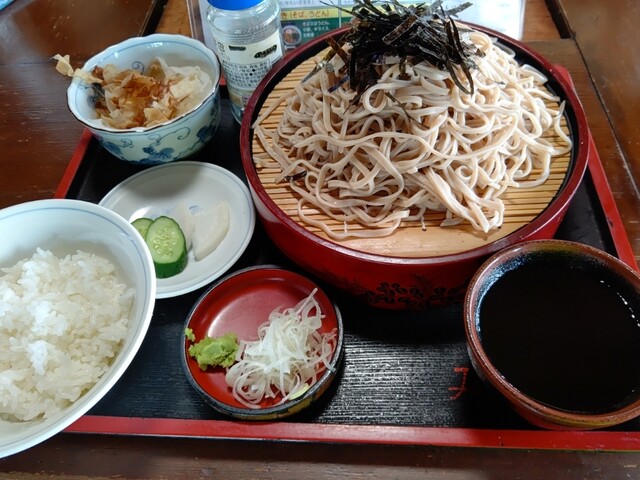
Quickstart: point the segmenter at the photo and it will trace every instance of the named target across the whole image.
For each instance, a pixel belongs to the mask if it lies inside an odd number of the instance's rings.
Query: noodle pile
[[[531,188],[544,183],[549,176],[553,158],[571,151],[572,141],[561,125],[564,104],[545,88],[546,78],[533,68],[517,64],[512,52],[494,44],[489,36],[472,30],[465,34],[485,55],[474,60],[479,68],[470,70],[475,88],[472,94],[466,93],[454,84],[447,72],[424,63],[402,65],[399,59],[385,59],[380,81],[366,90],[358,102],[353,102],[356,93],[343,85],[336,88],[337,77],[343,63],[336,55],[326,68],[269,106],[254,123],[254,133],[266,152],[253,157],[257,165],[268,166],[275,160],[282,171],[275,181],[286,181],[298,198],[297,212],[302,222],[321,229],[332,239],[381,237],[393,233],[404,221],[418,221],[425,227],[424,219],[427,212],[445,212],[441,227],[468,223],[477,231],[486,233],[500,227],[504,219],[505,206],[501,196],[507,188]],[[268,131],[261,122],[284,103],[284,112],[275,131]]]

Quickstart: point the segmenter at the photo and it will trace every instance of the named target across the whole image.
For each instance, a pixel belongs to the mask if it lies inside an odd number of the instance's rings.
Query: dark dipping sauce
[[[534,254],[517,264],[506,265],[503,273],[480,299],[479,318],[479,332],[487,356],[506,380],[523,393],[540,402],[559,409],[576,413],[607,413],[624,406],[640,397],[640,301],[631,286],[616,278],[596,261],[585,261],[567,253],[552,252],[544,257]]]

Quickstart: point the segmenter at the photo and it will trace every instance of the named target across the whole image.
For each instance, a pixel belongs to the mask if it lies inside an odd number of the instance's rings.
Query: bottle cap
[[[216,8],[223,10],[241,10],[251,8],[259,4],[263,0],[208,0],[209,4]]]

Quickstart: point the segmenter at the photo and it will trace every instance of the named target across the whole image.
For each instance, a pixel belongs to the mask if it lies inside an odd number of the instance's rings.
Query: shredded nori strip
[[[361,94],[368,88],[376,83],[380,77],[380,66],[385,57],[397,57],[401,59],[401,67],[426,61],[437,68],[448,71],[454,83],[463,91],[470,94],[474,93],[474,85],[470,70],[477,67],[471,57],[484,55],[473,44],[463,41],[458,28],[451,18],[472,4],[466,3],[452,9],[444,10],[441,0],[437,0],[431,3],[408,6],[403,5],[396,0],[377,2],[370,0],[355,0],[351,11],[341,7],[335,7],[354,16],[352,26],[339,41],[330,43],[331,50],[318,67],[309,74],[307,78],[320,71],[333,56],[339,55],[348,66],[349,87],[357,93],[354,103],[358,101]],[[466,80],[458,77],[455,66],[460,66]],[[347,43],[352,48],[347,52],[341,47]],[[344,82],[344,77],[339,81]]]

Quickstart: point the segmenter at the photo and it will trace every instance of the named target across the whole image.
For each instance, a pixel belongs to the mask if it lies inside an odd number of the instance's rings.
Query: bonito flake
[[[73,69],[69,61],[69,56],[57,55],[53,57],[58,61],[56,68],[60,73],[72,77],[77,77],[86,83],[92,84],[99,93],[95,105],[97,115],[109,128],[126,129],[138,127],[150,127],[164,123],[196,108],[212,90],[213,84],[209,75],[197,66],[170,67],[164,59],[158,57],[153,60],[145,72],[141,73],[134,69],[121,70],[111,64],[94,67],[90,72],[80,69]]]

